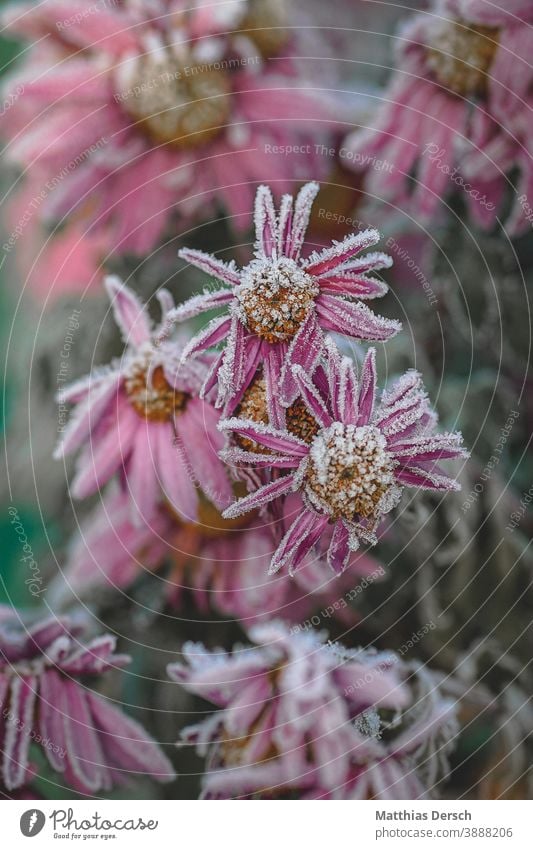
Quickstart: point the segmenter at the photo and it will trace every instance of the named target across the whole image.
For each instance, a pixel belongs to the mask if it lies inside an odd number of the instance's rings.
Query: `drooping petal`
[[[106,413],[116,392],[118,392],[123,378],[119,370],[105,378],[100,382],[96,381],[95,389],[89,389],[85,396],[71,413],[68,423],[64,428],[61,440],[54,452],[54,459],[58,459],[77,450],[85,441]]]
[[[196,520],[197,510],[197,494],[188,463],[182,447],[179,442],[173,440],[170,429],[160,428],[157,433],[157,471],[161,488],[165,496],[176,513],[186,521]]]
[[[28,756],[30,743],[32,739],[31,733],[33,729],[33,716],[36,699],[37,685],[37,678],[33,675],[13,677],[10,690],[11,698],[8,708],[10,717],[6,720],[5,738],[3,742],[3,780],[7,789],[12,790],[23,785],[28,767]]]
[[[286,533],[273,556],[269,570],[269,574],[276,574],[284,565],[289,564],[292,571],[298,565],[295,561],[295,554],[301,548],[300,554],[302,558],[312,547],[316,539],[315,535],[317,530],[321,533],[324,526],[327,522],[327,518],[318,516],[314,511],[305,510],[295,519]]]
[[[71,490],[75,498],[85,498],[92,494],[102,487],[120,467],[125,465],[128,458],[141,420],[125,400],[119,403],[114,418],[102,433],[95,431],[78,464],[75,476],[71,486]]]
[[[53,769],[58,772],[64,772],[66,767],[65,757],[66,753],[65,733],[63,721],[63,703],[60,677],[56,669],[50,668],[41,676],[39,696],[39,729],[44,740],[48,740],[51,745],[46,747],[46,755]]]
[[[350,535],[348,530],[345,526],[342,521],[336,521],[331,541],[328,550],[328,563],[334,572],[339,575],[344,571],[348,564],[351,551],[349,543],[350,539]]]
[[[223,446],[224,438],[217,428],[219,415],[210,405],[197,399],[190,399],[186,408],[176,419],[176,433],[181,442],[183,452],[188,458],[191,470],[197,482],[206,496],[220,509],[227,507],[232,499],[232,489],[226,471],[219,458],[218,453]]]
[[[63,720],[68,763],[78,786],[77,789],[87,793],[94,793],[105,785],[110,786],[110,779],[106,776],[105,759],[97,734],[93,726],[93,722],[86,695],[81,685],[72,680],[64,679],[60,682],[63,695],[63,707],[64,711]]]
[[[165,423],[150,423],[146,420],[137,430],[126,472],[127,483],[130,495],[133,521],[136,525],[144,522],[149,522],[156,511],[159,499],[159,491],[156,467],[156,454],[158,443],[158,430],[164,430],[171,441],[172,433],[170,426]]]
[[[107,760],[114,770],[124,770],[125,774],[136,773],[149,776],[160,782],[171,782],[175,777],[175,772],[170,762],[153,739],[147,733],[141,725],[111,705],[98,695],[88,692],[87,697],[95,725],[100,730],[100,736]]]

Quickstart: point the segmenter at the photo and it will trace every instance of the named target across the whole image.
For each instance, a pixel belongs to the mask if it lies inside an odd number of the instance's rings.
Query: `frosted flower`
[[[33,217],[48,225],[60,221],[69,227],[74,215],[83,232],[93,238],[105,234],[102,254],[148,253],[163,237],[175,215],[184,223],[207,217],[205,212],[224,206],[237,230],[243,229],[257,183],[274,178],[282,190],[289,190],[294,180],[327,174],[328,159],[315,153],[315,144],[335,145],[335,109],[290,62],[277,63],[274,70],[261,57],[253,37],[268,41],[282,33],[272,16],[263,30],[261,3],[121,3],[71,2],[67,0],[45,0],[39,3],[17,4],[3,14],[4,29],[16,37],[31,40],[21,66],[3,86],[3,99],[14,99],[10,114],[1,123],[10,161],[51,187]],[[298,158],[273,156],[271,147],[309,145],[309,154]],[[248,42],[246,51],[239,53],[237,39]],[[248,38],[237,34],[245,27]]]
[[[445,754],[456,731],[454,703],[443,699],[429,673],[423,673],[425,686],[418,688],[417,675],[392,652],[349,650],[323,644],[324,634],[290,632],[285,625],[278,622],[251,627],[248,633],[253,646],[235,646],[232,654],[221,650],[210,651],[195,643],[184,646],[185,662],[169,666],[169,676],[189,691],[213,703],[219,709],[210,717],[183,731],[182,742],[195,745],[199,754],[207,757],[203,798],[249,798],[410,799],[425,798],[432,790],[440,772],[446,772]]]
[[[321,537],[329,524],[335,526],[327,554],[331,566],[338,574],[347,566],[350,552],[357,549],[360,539],[375,544],[375,532],[383,516],[399,503],[404,486],[435,490],[454,490],[459,485],[438,469],[437,460],[466,456],[460,433],[434,434],[436,419],[432,413],[418,373],[410,370],[382,396],[381,402],[376,404],[375,350],[371,349],[367,355],[358,381],[351,359],[340,356],[333,344],[328,343],[327,370],[329,385],[321,391],[297,365],[293,371],[303,401],[320,427],[310,444],[285,430],[251,420],[232,418],[222,421],[218,427],[229,433],[250,440],[269,451],[262,453],[229,447],[222,453],[227,462],[238,466],[279,470],[283,473],[228,508],[224,514],[230,518],[263,506],[294,491],[301,493],[305,506],[285,535],[272,559],[271,572],[287,564],[291,572]]]
[[[132,776],[143,775],[164,782],[174,780],[174,771],[169,761],[140,725],[89,688],[88,684],[111,669],[121,668],[129,662],[129,657],[115,654],[115,638],[109,635],[96,638],[87,643],[80,642],[81,628],[67,619],[47,619],[26,628],[12,609],[2,608],[0,612],[0,728],[2,780],[9,792],[20,787],[28,780],[28,759],[32,742],[40,745],[52,769],[63,775],[69,787],[89,795],[108,790]]]
[[[107,594],[127,591],[144,573],[158,573],[152,580],[160,582],[162,591],[173,608],[182,611],[191,597],[199,616],[206,616],[213,612],[248,623],[278,616],[300,625],[316,612],[326,611],[325,618],[335,616],[346,625],[356,624],[355,612],[348,602],[354,583],[354,577],[375,579],[384,575],[384,569],[371,557],[362,553],[355,556],[344,584],[339,584],[321,558],[309,557],[294,578],[267,576],[267,571],[275,544],[272,532],[251,515],[235,520],[224,520],[211,504],[201,501],[198,522],[181,522],[166,506],[161,506],[149,524],[133,525],[128,495],[118,488],[108,494],[81,525],[79,533],[70,545],[65,566],[48,587],[47,599],[57,608],[69,607],[78,601],[91,602]],[[162,565],[171,566],[168,573],[157,572]]]
[[[218,383],[218,405],[233,408],[239,401],[262,362],[268,402],[274,419],[280,416],[279,400],[289,405],[299,393],[291,370],[297,364],[309,373],[315,369],[324,345],[324,331],[335,331],[357,340],[387,340],[400,329],[399,323],[376,315],[361,301],[385,295],[388,286],[368,273],[391,265],[390,257],[381,253],[358,254],[379,240],[378,231],[371,229],[349,236],[342,241],[304,259],[301,255],[312,205],[319,188],[318,183],[309,183],[299,193],[294,204],[291,195],[284,195],[277,214],[269,187],[262,186],[258,189],[255,205],[255,258],[241,270],[201,251],[186,249],[179,251],[182,258],[225,284],[226,288],[193,297],[168,315],[168,322],[182,321],[217,307],[227,307],[227,314],[213,320],[189,342],[183,354],[184,360],[227,339],[226,344],[204,390]]]
[[[179,366],[179,345],[154,343],[159,329],[152,330],[148,313],[131,290],[114,277],[108,277],[105,283],[116,321],[122,332],[127,348],[121,359],[73,384],[60,393],[60,403],[72,402],[76,406],[65,428],[55,456],[60,458],[84,446],[71,487],[75,498],[84,498],[99,490],[113,476],[120,472],[130,494],[132,514],[138,522],[143,515],[148,522],[164,496],[185,520],[196,517],[198,497],[197,484],[218,507],[227,506],[232,496],[231,486],[224,467],[218,456],[223,440],[217,429],[218,414],[211,405],[197,396],[207,370],[206,362],[199,361]],[[164,321],[175,305],[169,293],[163,290],[158,293]]]
[[[520,0],[498,5],[478,0],[432,0],[430,12],[413,16],[400,32],[398,70],[385,94],[372,129],[362,132],[356,131],[348,137],[347,146],[358,158],[346,162],[359,169],[373,157],[382,158],[390,167],[368,169],[367,184],[373,195],[385,197],[429,224],[445,211],[445,202],[455,189],[462,195],[476,224],[486,228],[494,227],[505,203],[509,176],[518,166],[519,174],[516,196],[530,194],[533,177],[530,153],[532,69],[530,59],[533,49],[532,4]],[[514,235],[529,227],[520,200],[516,200],[506,227]]]

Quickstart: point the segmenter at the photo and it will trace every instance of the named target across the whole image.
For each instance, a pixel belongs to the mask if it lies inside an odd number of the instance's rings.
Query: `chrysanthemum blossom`
[[[182,732],[182,742],[196,745],[199,755],[207,756],[203,798],[240,798],[416,799],[430,796],[438,779],[446,770],[446,753],[456,731],[454,703],[441,697],[431,674],[404,664],[393,652],[350,650],[323,644],[324,634],[292,632],[284,625],[278,622],[252,627],[248,633],[253,646],[236,646],[231,654],[221,650],[210,651],[197,643],[184,646],[185,662],[169,666],[169,676],[189,691],[213,703],[219,709],[210,717]]]
[[[25,627],[14,610],[4,608],[0,620],[0,744],[3,785],[11,791],[22,786],[28,778],[29,755],[32,745],[39,744],[53,770],[62,775],[68,786],[81,793],[92,795],[135,777],[148,776],[162,783],[174,779],[173,766],[140,725],[91,689],[91,685],[100,675],[129,663],[129,657],[115,654],[115,638],[109,635],[96,638],[86,643],[80,641],[82,628],[67,619],[47,619]]]
[[[69,549],[65,565],[48,587],[47,600],[57,609],[69,609],[77,603],[100,601],[118,592],[128,594],[135,583],[150,573],[158,573],[150,579],[159,585],[160,592],[174,609],[181,612],[192,598],[198,616],[203,617],[215,612],[247,624],[279,617],[302,626],[316,613],[318,620],[335,617],[346,625],[354,625],[358,619],[352,604],[367,581],[372,582],[383,577],[385,570],[375,559],[364,553],[355,556],[343,585],[333,576],[321,557],[309,556],[293,578],[268,576],[267,571],[276,542],[270,529],[253,514],[235,520],[224,520],[211,504],[201,502],[198,522],[183,523],[163,505],[150,522],[136,525],[132,522],[128,494],[116,488],[104,496],[101,502],[82,524]],[[354,589],[354,577],[360,581]],[[171,567],[161,573],[161,566]]]
[[[530,59],[533,49],[533,6],[525,1],[497,4],[476,0],[434,0],[428,12],[414,16],[400,32],[398,69],[393,76],[371,130],[353,132],[345,144],[355,156],[346,162],[359,170],[379,157],[388,167],[368,169],[367,186],[374,195],[388,198],[426,223],[442,218],[446,203],[454,191],[462,196],[477,224],[483,227],[492,227],[505,204],[509,177],[518,168],[519,174],[515,202],[507,226],[510,232],[519,233],[529,226],[519,196],[531,195],[533,179],[530,151],[533,71]]]
[[[298,365],[293,371],[302,399],[320,427],[310,443],[287,431],[250,420],[232,418],[222,421],[219,426],[224,431],[252,441],[268,449],[267,453],[244,451],[238,447],[225,449],[224,458],[236,466],[276,469],[283,473],[228,508],[224,514],[230,518],[263,506],[294,491],[301,493],[306,507],[296,518],[273,556],[271,567],[273,573],[285,565],[292,571],[321,537],[329,523],[335,525],[328,551],[329,564],[339,574],[347,565],[350,552],[357,549],[360,539],[373,544],[377,541],[375,532],[383,516],[399,503],[404,487],[446,491],[458,488],[458,484],[436,467],[439,460],[466,456],[460,433],[435,433],[436,416],[431,412],[419,373],[410,370],[382,395],[380,403],[376,403],[375,349],[368,351],[358,380],[352,360],[339,354],[331,342],[328,346],[327,369],[329,385],[321,391]]]
[[[8,138],[6,157],[29,173],[36,171],[46,190],[31,214],[49,223],[69,223],[74,216],[91,233],[105,231],[108,250],[116,254],[148,252],[161,240],[175,214],[183,221],[205,219],[207,211],[223,206],[238,230],[248,225],[247,215],[257,183],[275,178],[281,190],[289,190],[294,180],[327,174],[328,158],[315,153],[315,144],[334,145],[339,116],[308,78],[279,62],[273,70],[254,46],[243,56],[236,48],[236,32],[244,25],[248,3],[102,3],[45,0],[39,3],[19,4],[4,13],[4,25],[11,34],[34,41],[33,47],[24,52],[25,59],[3,88],[3,99],[13,103],[0,129]],[[255,12],[250,8],[248,40],[269,32],[254,23]],[[307,150],[306,155],[281,157],[274,153],[280,146]]]
[[[263,185],[258,189],[255,203],[255,222],[256,238],[254,259],[242,269],[197,250],[181,249],[181,257],[224,284],[226,288],[194,296],[168,315],[169,325],[219,307],[226,307],[226,314],[214,319],[188,343],[183,353],[183,361],[225,340],[224,350],[211,374],[204,391],[218,384],[217,404],[230,410],[235,407],[262,364],[271,414],[276,419],[279,415],[279,401],[289,405],[298,394],[291,368],[296,364],[310,374],[317,364],[324,346],[325,332],[335,331],[355,340],[387,340],[401,328],[398,322],[375,315],[362,301],[384,295],[388,286],[368,272],[391,266],[391,258],[381,252],[358,255],[379,241],[379,232],[371,229],[350,236],[328,248],[302,258],[302,251],[312,205],[319,188],[318,183],[308,183],[299,193],[294,204],[292,196],[284,195],[277,213],[269,187]]]
[[[159,328],[152,329],[148,313],[132,291],[116,277],[108,277],[105,282],[115,319],[122,332],[127,347],[121,359],[73,384],[60,393],[59,404],[73,403],[75,407],[69,422],[65,426],[55,456],[60,457],[83,448],[72,485],[72,493],[77,498],[84,498],[99,490],[113,476],[119,474],[130,495],[132,516],[148,521],[164,497],[186,521],[197,517],[198,487],[219,507],[226,507],[232,496],[231,484],[218,454],[224,440],[217,430],[219,415],[210,404],[197,397],[209,365],[203,360],[179,365],[179,343],[156,344]],[[175,304],[169,293],[162,289],[158,294],[164,321]]]

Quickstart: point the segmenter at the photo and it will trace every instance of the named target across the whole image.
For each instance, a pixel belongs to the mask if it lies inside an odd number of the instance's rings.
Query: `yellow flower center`
[[[499,32],[498,28],[469,24],[463,21],[443,22],[435,28],[435,46],[430,47],[427,52],[427,61],[437,80],[452,92],[464,96],[482,96],[486,94],[488,83],[488,74],[497,49]]]
[[[222,131],[230,116],[230,86],[228,76],[224,70],[215,68],[216,62],[205,66],[196,64],[186,65],[171,56],[155,59],[149,55],[139,58],[134,68],[127,74],[128,84],[114,96],[130,116],[136,120],[150,138],[157,144],[168,144],[179,149],[196,147],[212,140]]]
[[[286,0],[248,0],[248,10],[240,27],[240,31],[244,31],[249,38],[256,44],[262,56],[266,58],[276,55],[288,41],[289,35],[287,28],[288,18]]]
[[[236,293],[239,303],[241,318],[249,330],[268,342],[273,343],[290,340],[297,332],[300,326],[314,305],[314,300],[319,293],[319,288],[312,278],[293,260],[283,257],[278,260],[262,259],[253,260],[243,272],[243,281]]]
[[[386,440],[376,427],[347,425],[336,422],[316,436],[311,446],[305,482],[306,492],[311,502],[335,520],[342,518],[353,521],[359,518],[369,518],[375,515],[379,503],[384,495],[394,484],[394,464],[386,449]]]
[[[188,399],[188,395],[171,387],[166,379],[162,365],[155,367],[148,381],[148,367],[145,362],[134,363],[125,381],[125,389],[132,407],[138,415],[151,421],[163,422],[170,421],[175,413],[182,411],[185,407]]]
[[[236,413],[240,417],[255,422],[269,424],[266,394],[266,385],[263,377],[256,377],[245,392]],[[310,444],[320,429],[317,422],[311,414],[301,399],[299,397],[286,411],[286,427],[291,434]],[[269,454],[270,450],[243,436],[237,435],[235,438],[239,446],[248,451]]]

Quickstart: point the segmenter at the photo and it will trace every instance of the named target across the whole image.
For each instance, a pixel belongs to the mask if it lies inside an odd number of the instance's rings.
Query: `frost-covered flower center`
[[[286,0],[248,0],[248,10],[240,27],[257,46],[264,58],[276,55],[288,40],[288,17]]]
[[[271,343],[289,340],[294,336],[314,304],[314,300],[319,293],[319,288],[313,279],[293,260],[283,257],[277,260],[264,258],[253,260],[244,270],[242,283],[236,293],[239,302],[241,318],[249,330]]]
[[[237,415],[242,418],[265,424],[269,423],[266,393],[266,385],[264,377],[256,377],[245,391],[242,400],[237,409]],[[288,432],[310,444],[318,432],[319,428],[317,421],[311,414],[302,400],[298,398],[286,409],[286,425]],[[252,451],[258,453],[271,453],[270,451],[247,437],[236,435],[236,442],[245,450]]]
[[[133,362],[129,368],[124,384],[126,393],[133,408],[138,415],[151,421],[164,422],[171,420],[174,414],[184,409],[188,399],[188,395],[173,388],[168,382],[165,376],[163,367],[159,365],[150,371],[149,365],[145,359],[140,359]]]
[[[157,59],[148,54],[131,60],[120,72],[120,87],[115,96],[117,101],[150,137],[156,144],[168,144],[180,148],[194,147],[209,141],[220,133],[226,123],[230,113],[230,86],[227,74],[223,68],[217,68],[215,62],[205,66],[192,63],[188,65],[171,55],[158,55]]]
[[[386,440],[379,430],[372,426],[346,425],[336,422],[316,436],[311,446],[305,482],[307,494],[311,502],[335,519],[355,520],[359,517],[366,518],[373,516],[382,497],[394,484],[394,463],[386,449]]]
[[[442,21],[435,24],[433,36],[433,45],[428,49],[427,56],[428,63],[438,81],[453,92],[462,96],[483,95],[487,90],[488,73],[498,47],[498,28],[474,25],[461,21],[452,22]]]

